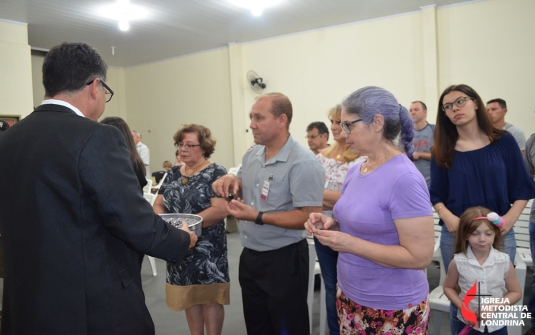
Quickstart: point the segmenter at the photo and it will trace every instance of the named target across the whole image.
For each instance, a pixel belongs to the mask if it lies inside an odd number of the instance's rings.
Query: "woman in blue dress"
[[[191,249],[181,263],[167,263],[166,298],[168,307],[176,311],[185,310],[191,335],[203,335],[205,327],[208,335],[221,335],[224,317],[224,306],[230,303],[229,294],[230,286],[227,253],[227,244],[224,221],[227,214],[224,199],[216,196],[211,186],[214,181],[226,174],[225,168],[208,160],[215,148],[216,141],[212,137],[209,129],[201,125],[188,124],[182,126],[173,137],[183,164],[171,168],[159,191],[153,207],[156,214],[171,213],[184,213],[197,214],[203,218],[201,234],[195,247]]]
[[[507,132],[493,127],[481,97],[470,86],[460,84],[449,87],[440,95],[431,163],[431,181],[430,190],[431,202],[441,219],[442,230],[440,244],[440,248],[446,270],[452,260],[456,233],[459,223],[459,217],[468,207],[483,206],[496,212],[505,219],[505,224],[500,228],[504,243],[504,252],[508,254],[513,262],[516,252],[516,242],[513,227],[529,199],[535,198],[535,184],[529,175],[523,162],[521,152],[513,136]],[[451,317],[452,334],[456,334],[456,309],[452,304]]]

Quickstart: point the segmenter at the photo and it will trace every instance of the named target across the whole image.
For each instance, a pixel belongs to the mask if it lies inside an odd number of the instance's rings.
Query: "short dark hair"
[[[84,88],[92,79],[99,78],[104,81],[106,78],[107,66],[102,57],[96,49],[85,43],[63,43],[52,48],[45,57],[42,68],[43,76],[43,82],[46,97],[53,97],[60,93],[71,93],[76,92]]]
[[[411,103],[420,103],[423,109],[423,110],[427,110],[427,107],[425,103],[421,101],[414,101]]]
[[[212,155],[215,150],[216,140],[212,136],[210,129],[202,125],[194,124],[184,124],[178,130],[173,137],[175,145],[183,140],[185,133],[196,133],[202,150],[204,150],[204,157],[207,159]]]
[[[495,103],[494,102],[498,103],[501,107],[502,108],[507,108],[506,101],[502,99],[498,98],[490,100],[487,103],[487,105],[491,103]]]
[[[322,134],[327,134],[327,141],[329,138],[329,131],[325,123],[320,121],[316,121],[309,124],[306,129],[307,132],[311,131],[314,129],[318,129],[318,133],[321,135]]]

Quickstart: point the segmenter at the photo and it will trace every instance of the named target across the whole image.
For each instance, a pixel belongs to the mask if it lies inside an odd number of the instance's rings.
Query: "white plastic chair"
[[[144,193],[143,195],[145,199],[149,202],[152,207],[157,196],[157,194],[148,193]]]
[[[165,172],[161,179],[160,179],[159,183],[151,188],[151,191],[157,193],[161,186],[162,186],[163,182],[165,179],[168,173],[169,172]]]
[[[233,167],[228,170],[229,175],[230,174],[237,175],[238,172],[240,167],[241,167],[241,165],[240,163],[237,167]]]
[[[150,192],[152,185],[152,179],[145,179],[147,180],[147,184],[143,187],[143,193],[150,193]]]
[[[144,193],[143,195],[145,199],[149,202],[151,206],[153,205],[155,200],[157,196],[156,194],[148,193]],[[153,274],[153,276],[157,276],[157,271],[154,257],[150,256],[147,255]]]
[[[312,335],[312,316],[314,296],[314,279],[316,274],[320,275],[321,282],[320,291],[320,321],[319,325],[320,329],[320,335],[325,335],[327,327],[327,316],[326,307],[325,292],[325,288],[319,264],[316,257],[316,253],[314,240],[311,238],[307,238],[309,254],[309,276],[308,289],[307,300],[309,316],[310,330]]]
[[[517,246],[517,256],[519,256],[526,265],[528,267],[532,267],[534,266],[530,248],[529,221],[531,206],[533,200],[530,200],[522,212],[519,218],[514,226],[515,235]]]

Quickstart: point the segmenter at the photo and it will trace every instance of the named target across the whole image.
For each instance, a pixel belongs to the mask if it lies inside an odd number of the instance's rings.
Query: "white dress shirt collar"
[[[78,115],[84,117],[85,117],[80,110],[69,103],[65,101],[61,100],[53,99],[47,99],[42,101],[41,105],[50,104],[54,104],[63,106],[68,108],[72,110]]]

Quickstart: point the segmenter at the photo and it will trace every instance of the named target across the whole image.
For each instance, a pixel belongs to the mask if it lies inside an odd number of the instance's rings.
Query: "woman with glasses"
[[[341,192],[341,196],[335,204],[332,217],[317,213],[311,214],[305,225],[307,232],[314,235],[322,244],[339,252],[337,268],[338,282],[336,306],[340,323],[340,332],[344,334],[427,334],[430,309],[427,301],[428,283],[423,270],[431,263],[434,241],[433,220],[427,185],[422,175],[404,153],[400,151],[394,141],[399,135],[402,146],[408,155],[412,154],[413,123],[406,108],[402,107],[391,93],[379,87],[364,87],[350,94],[342,103],[341,119],[342,137],[354,154],[368,157],[365,162],[358,163],[348,170]]]
[[[224,317],[224,306],[230,303],[229,292],[230,288],[227,252],[227,245],[224,220],[227,214],[224,199],[218,198],[211,188],[212,183],[226,173],[225,168],[208,160],[215,148],[216,141],[212,136],[210,130],[202,125],[186,124],[179,129],[173,138],[183,164],[171,168],[160,189],[153,207],[156,214],[171,213],[182,213],[197,214],[203,218],[201,234],[195,247],[190,250],[188,254],[181,263],[167,263],[166,301],[169,308],[176,311],[185,310],[191,335],[203,335],[205,327],[208,335],[221,334]]]
[[[323,214],[332,218],[332,210],[335,204],[340,197],[342,186],[349,168],[364,159],[353,153],[348,147],[345,140],[341,135],[342,131],[341,125],[341,114],[342,106],[339,104],[329,110],[328,117],[331,122],[331,131],[335,142],[330,146],[321,151],[317,156],[321,161],[325,171],[326,181],[324,189],[323,206]],[[315,237],[315,246],[323,280],[324,280],[327,312],[328,327],[330,335],[339,335],[339,331],[336,302],[337,265],[338,253],[329,247],[322,245]]]
[[[180,158],[179,150],[177,149],[175,153],[176,160],[175,161],[173,166],[180,166],[184,164]]]
[[[440,247],[446,272],[452,259],[455,241],[460,216],[468,207],[483,206],[497,213],[505,219],[505,224],[500,228],[504,242],[504,249],[513,263],[516,252],[516,242],[514,232],[512,228],[528,201],[535,196],[535,184],[528,174],[516,142],[513,136],[507,132],[493,127],[482,99],[475,90],[466,85],[452,85],[442,93],[439,102],[431,164],[431,182],[430,189],[431,201],[441,220],[442,229]],[[450,310],[450,321],[453,335],[458,333],[457,310],[452,304]]]

